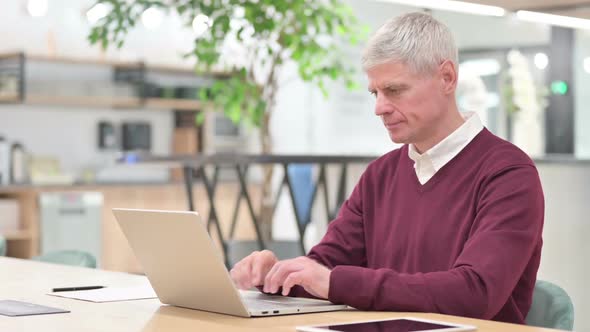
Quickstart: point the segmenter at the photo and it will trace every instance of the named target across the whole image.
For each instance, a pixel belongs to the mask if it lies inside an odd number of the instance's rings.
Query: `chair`
[[[96,260],[94,256],[89,253],[83,251],[73,250],[57,250],[59,251],[54,251],[38,256],[31,258],[33,260],[50,263],[91,268],[96,268]]]
[[[310,217],[311,212],[313,193],[315,189],[315,185],[313,181],[313,168],[311,164],[297,164],[288,166],[288,175],[292,184],[296,212],[300,216],[302,224],[310,221],[311,215]]]
[[[6,256],[7,247],[6,240],[1,234],[0,236],[0,256]]]
[[[538,280],[534,289],[532,306],[526,318],[527,325],[572,331],[574,322],[574,306],[568,294],[560,287],[550,282],[546,281]]]

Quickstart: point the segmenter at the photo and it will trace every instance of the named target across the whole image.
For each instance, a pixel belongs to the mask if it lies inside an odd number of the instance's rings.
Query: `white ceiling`
[[[463,0],[469,2],[483,4],[498,6],[512,11],[521,10],[530,10],[562,15],[573,16],[590,19],[590,0]]]

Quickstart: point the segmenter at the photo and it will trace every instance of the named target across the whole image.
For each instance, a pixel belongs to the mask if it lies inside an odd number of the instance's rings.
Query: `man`
[[[255,252],[238,263],[230,272],[234,281],[242,290],[258,285],[264,292],[295,296],[311,296],[349,305],[362,310],[435,312],[523,324],[530,307],[541,255],[544,199],[537,171],[532,161],[520,149],[488,132],[475,114],[460,115],[455,99],[458,71],[457,49],[448,28],[427,14],[411,13],[389,21],[370,39],[363,55],[363,66],[369,79],[369,90],[376,98],[375,114],[381,118],[392,141],[406,144],[370,164],[321,241],[304,257],[279,261],[271,251]]]

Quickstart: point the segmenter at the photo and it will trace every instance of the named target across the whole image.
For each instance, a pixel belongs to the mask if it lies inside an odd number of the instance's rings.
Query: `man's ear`
[[[441,83],[443,87],[443,92],[446,94],[450,94],[454,93],[457,85],[458,76],[458,72],[456,67],[454,63],[449,60],[445,60],[439,67],[439,71],[441,79]]]

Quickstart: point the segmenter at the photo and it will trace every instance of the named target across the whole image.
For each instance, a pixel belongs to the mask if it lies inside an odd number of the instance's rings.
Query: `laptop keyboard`
[[[312,300],[306,299],[300,299],[291,297],[275,296],[266,295],[261,293],[248,292],[244,292],[242,295],[242,299],[246,307],[253,309],[263,309],[261,310],[276,308],[274,309],[299,307],[312,306],[324,305],[327,303],[323,301],[318,301],[318,303]]]

